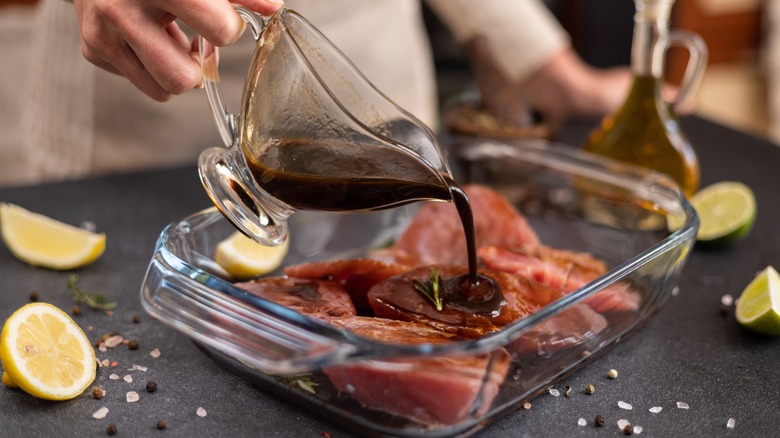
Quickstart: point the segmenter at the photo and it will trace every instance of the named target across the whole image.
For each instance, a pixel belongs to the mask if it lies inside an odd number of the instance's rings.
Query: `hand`
[[[81,35],[82,53],[88,61],[110,72],[124,76],[143,92],[157,101],[167,101],[171,97],[201,86],[201,74],[198,58],[197,38],[191,42],[174,20],[179,19],[216,46],[224,46],[235,42],[241,35],[244,29],[244,23],[228,0],[73,0]],[[282,0],[236,0],[237,2],[266,16],[282,7]]]

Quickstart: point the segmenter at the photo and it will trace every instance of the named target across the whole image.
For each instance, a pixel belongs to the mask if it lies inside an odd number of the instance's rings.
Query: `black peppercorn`
[[[135,313],[132,317],[132,322],[138,324],[136,323],[140,323],[141,319],[140,315],[136,314]]]
[[[95,399],[100,399],[105,395],[105,391],[100,387],[94,387],[92,391],[92,397]]]
[[[128,349],[133,350],[137,350],[139,347],[139,343],[138,341],[133,339],[134,340],[130,340],[127,345],[128,345]]]
[[[39,298],[39,297],[38,293],[33,291],[33,292],[30,293],[29,297],[29,301],[32,302],[37,302]]]
[[[157,387],[157,386],[156,382],[149,380],[146,385],[146,390],[151,393],[152,392],[156,391]]]
[[[603,416],[601,415],[597,415],[594,422],[596,427],[603,427],[605,424],[605,420]]]
[[[112,423],[108,425],[106,429],[106,433],[111,436],[115,435],[117,432],[117,428],[115,424]]]
[[[156,426],[158,430],[162,430],[166,428],[166,424],[165,421],[162,420],[158,420],[156,424]]]
[[[81,314],[81,309],[79,306],[75,305],[74,305],[71,310],[72,314],[76,316],[82,315]]]
[[[627,424],[623,429],[623,433],[626,435],[633,435],[634,432],[633,427],[631,424]]]

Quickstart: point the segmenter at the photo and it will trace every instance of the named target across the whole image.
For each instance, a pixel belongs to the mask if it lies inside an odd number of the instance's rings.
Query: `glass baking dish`
[[[678,278],[695,239],[699,221],[693,209],[669,177],[592,155],[569,147],[545,142],[504,143],[490,140],[455,141],[450,147],[457,181],[486,184],[504,195],[524,214],[545,245],[568,250],[587,252],[606,263],[608,272],[495,333],[474,340],[401,346],[366,338],[253,295],[234,285],[226,272],[213,260],[216,244],[235,230],[213,207],[166,226],[159,239],[142,286],[142,303],[149,314],[188,336],[215,361],[259,385],[363,434],[412,437],[436,437],[468,434],[539,393],[639,327],[664,304],[675,291]],[[319,260],[355,258],[386,245],[399,235],[419,207],[413,205],[379,212],[344,214],[299,212],[290,217],[291,245],[284,266]],[[636,304],[625,309],[600,311],[601,324],[575,327],[582,318],[582,308],[613,294],[615,287],[629,287]],[[667,218],[674,215],[683,226],[672,232],[667,226]]]

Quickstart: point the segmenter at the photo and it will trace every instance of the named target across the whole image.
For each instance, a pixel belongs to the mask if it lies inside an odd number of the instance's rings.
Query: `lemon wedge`
[[[79,395],[94,381],[96,374],[96,359],[93,347],[82,330],[67,313],[48,303],[39,302],[25,305],[12,314],[5,323],[0,336],[0,357],[4,370],[3,383],[16,385],[26,392],[36,397],[49,400],[64,400],[71,399]]]
[[[229,273],[238,279],[246,279],[259,276],[273,271],[279,267],[287,254],[289,249],[289,237],[281,246],[265,246],[236,231],[227,238],[219,243],[216,248],[215,261]]]
[[[29,264],[57,270],[67,270],[84,266],[96,260],[105,250],[106,235],[102,233],[94,233],[27,210],[14,204],[0,203],[0,231],[3,240],[8,248],[15,257]]]

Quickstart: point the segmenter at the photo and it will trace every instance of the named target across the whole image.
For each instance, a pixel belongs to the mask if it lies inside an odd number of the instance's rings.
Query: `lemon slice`
[[[3,240],[13,255],[19,259],[33,265],[58,270],[66,270],[84,266],[94,261],[104,252],[106,238],[104,233],[94,233],[56,220],[9,203],[0,203],[0,231]]]
[[[289,249],[289,238],[280,246],[265,246],[236,231],[217,245],[215,257],[215,261],[229,273],[238,279],[246,279],[272,272],[280,266]]]
[[[103,254],[106,248],[106,235],[102,233],[94,233],[27,210],[14,204],[0,203],[0,232],[7,247],[16,258],[32,265],[40,266],[51,269],[64,270],[77,268],[91,263]]]
[[[756,201],[752,190],[744,184],[739,182],[726,181],[713,184],[696,193],[690,200],[700,219],[700,226],[697,236],[697,241],[704,243],[710,243],[715,244],[733,242],[747,235],[755,220],[756,214]]]
[[[780,275],[772,266],[768,266],[755,277],[743,291],[737,303],[735,315],[738,322],[748,329],[761,333],[775,335],[780,335]]]
[[[96,359],[93,347],[82,330],[67,313],[48,303],[39,302],[27,304],[12,314],[4,324],[0,338],[0,359],[7,376],[3,376],[3,380],[19,386],[24,391],[36,397],[49,400],[66,400],[78,396],[92,383],[96,375]]]

